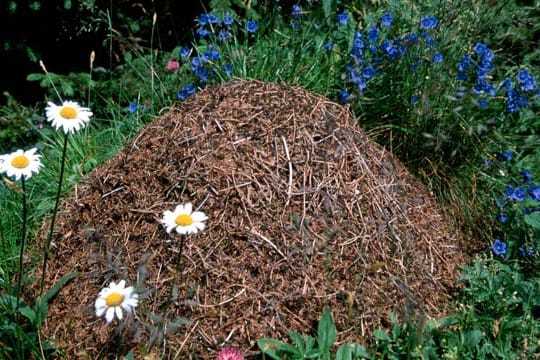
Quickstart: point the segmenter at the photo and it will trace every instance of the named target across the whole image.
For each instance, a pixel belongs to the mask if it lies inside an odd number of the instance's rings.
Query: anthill
[[[202,90],[144,128],[122,151],[83,179],[76,187],[59,214],[48,276],[49,286],[66,274],[77,270],[78,276],[67,284],[51,304],[44,331],[71,358],[113,358],[120,342],[120,352],[140,354],[146,350],[165,358],[187,358],[195,353],[201,358],[213,358],[222,346],[235,346],[248,356],[258,354],[256,341],[264,336],[286,339],[289,331],[312,334],[325,304],[329,304],[338,330],[338,341],[367,341],[373,328],[389,328],[388,312],[392,311],[401,317],[414,312],[431,318],[445,314],[462,257],[459,247],[460,237],[443,218],[434,199],[396,159],[366,136],[348,109],[325,98],[291,86],[240,80]],[[119,337],[114,337],[118,322],[110,324],[95,316],[94,302],[102,286],[122,278],[139,291],[139,305],[121,326]],[[188,202],[208,216],[205,230],[183,236],[168,234],[162,223],[163,213]]]

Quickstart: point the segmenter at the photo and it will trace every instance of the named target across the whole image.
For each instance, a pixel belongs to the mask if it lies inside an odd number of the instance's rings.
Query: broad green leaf
[[[283,343],[281,341],[269,338],[263,338],[259,340],[258,339],[257,344],[258,346],[264,354],[269,356],[274,359],[279,360],[282,358],[278,355],[278,350],[282,345]]]
[[[540,213],[536,212],[531,214],[525,215],[524,219],[527,224],[535,228],[536,229],[540,229]]]
[[[336,329],[329,307],[325,305],[321,319],[318,326],[318,338],[319,349],[323,353],[331,349],[336,339]]]
[[[324,0],[322,1],[323,5],[323,8],[324,14],[326,18],[330,17],[334,11],[334,4],[335,0]]]

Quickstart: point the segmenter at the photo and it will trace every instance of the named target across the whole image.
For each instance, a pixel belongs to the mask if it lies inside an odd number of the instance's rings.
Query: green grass
[[[373,358],[478,359],[532,358],[540,353],[536,339],[539,335],[540,285],[538,253],[521,257],[519,247],[540,249],[539,203],[529,195],[525,201],[509,200],[505,192],[508,185],[529,190],[540,182],[540,141],[536,133],[540,124],[538,96],[527,92],[528,106],[508,113],[506,94],[498,88],[506,77],[512,77],[517,89],[517,70],[528,69],[533,77],[540,61],[534,40],[539,32],[540,15],[535,7],[509,1],[490,5],[481,1],[444,2],[432,1],[412,2],[391,1],[368,4],[324,1],[301,5],[305,10],[299,19],[292,19],[290,9],[280,9],[272,2],[252,8],[231,7],[228,1],[214,1],[213,5],[219,17],[219,9],[235,10],[235,19],[230,28],[216,24],[205,27],[216,32],[202,39],[194,36],[189,59],[180,58],[179,52],[183,44],[174,49],[156,49],[131,46],[125,38],[124,65],[114,71],[76,74],[30,74],[29,79],[39,81],[49,99],[73,98],[90,107],[95,114],[89,127],[69,138],[65,167],[64,196],[68,193],[84,175],[112,156],[146,124],[162,113],[176,101],[178,90],[192,85],[199,89],[203,86],[190,61],[206,51],[217,50],[220,56],[202,63],[208,77],[204,82],[206,86],[222,83],[234,77],[251,78],[300,86],[339,102],[342,90],[348,89],[350,110],[359,118],[359,124],[403,161],[436,195],[445,210],[481,250],[470,264],[463,264],[462,290],[455,300],[455,312],[446,318],[429,321],[414,316],[402,323],[396,321],[390,333],[376,331],[368,348],[356,349],[359,357]],[[0,186],[0,285],[2,289],[0,307],[6,315],[0,323],[0,339],[5,345],[0,352],[5,358],[26,359],[30,353],[39,358],[49,351],[46,339],[39,344],[37,336],[44,310],[43,301],[23,305],[19,310],[14,309],[13,300],[23,219],[20,193],[7,186]],[[29,249],[26,253],[36,268],[22,271],[38,278],[42,253],[35,234],[54,207],[62,150],[63,138],[45,123],[36,145],[43,156],[43,169],[26,183],[28,206],[26,225]],[[495,54],[487,79],[498,90],[494,96],[471,92],[476,82],[474,70],[469,71],[467,80],[456,80],[458,64],[465,53],[473,54],[473,68],[480,63],[472,48],[479,42],[485,43]],[[21,118],[35,130],[44,119],[13,101],[0,112]],[[378,74],[365,80],[365,88],[361,93],[351,81],[351,70],[360,73],[371,63]],[[380,51],[383,39],[393,40],[392,44],[405,44],[405,51],[394,59]],[[281,343],[292,358],[310,340],[316,348],[317,340],[292,335],[293,348]],[[355,30],[363,34],[362,63],[355,63],[351,56]],[[367,30],[379,23],[378,53],[370,52]],[[0,133],[3,147],[11,150],[18,135],[12,130]],[[497,257],[490,249],[495,237],[507,243],[507,254]],[[433,29],[419,29],[420,18],[435,15],[440,23]],[[166,72],[165,65],[170,58],[179,59],[182,65],[177,73]],[[395,16],[391,27],[380,26],[379,19],[386,10]],[[244,25],[249,18],[258,20],[258,31],[249,34]],[[350,17],[346,25],[337,24],[336,14],[345,10]],[[520,171],[530,169],[532,182],[524,185]],[[515,153],[511,160],[501,159],[501,153],[509,148]],[[219,41],[219,29],[231,32],[228,41]],[[496,220],[497,213],[506,213],[511,220],[504,223]],[[445,59],[440,63],[432,62],[432,56],[439,51]],[[499,208],[493,204],[498,198],[507,200]],[[139,107],[133,112],[126,110],[130,103]],[[490,104],[484,109],[479,102],[488,99]],[[461,98],[455,94],[462,88],[467,89]],[[29,276],[24,278],[26,285],[36,279]],[[231,65],[232,74],[224,70],[223,65]],[[338,354],[345,358],[346,348]],[[436,41],[429,46],[429,36]],[[409,36],[419,34],[418,41]],[[330,42],[333,50],[325,49]]]

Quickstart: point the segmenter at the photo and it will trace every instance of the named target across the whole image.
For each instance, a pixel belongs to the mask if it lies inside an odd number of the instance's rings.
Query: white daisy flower
[[[125,280],[120,280],[117,285],[115,282],[111,282],[108,287],[101,290],[95,304],[96,316],[101,317],[104,313],[107,323],[111,323],[115,316],[120,320],[123,318],[122,308],[126,313],[130,313],[134,307],[138,306],[138,296],[133,287],[129,287],[125,288]]]
[[[70,101],[64,101],[60,107],[49,101],[46,110],[46,116],[47,118],[57,130],[63,128],[64,134],[73,133],[84,127],[90,121],[90,117],[94,114],[88,108],[82,107],[76,102]]]
[[[0,155],[0,173],[5,172],[8,177],[14,177],[18,181],[23,175],[26,180],[31,177],[33,172],[38,173],[40,168],[42,165],[40,159],[42,156],[34,153],[38,150],[35,147],[27,151],[24,151],[20,149],[10,154]]]
[[[182,235],[196,233],[203,230],[205,227],[205,222],[208,218],[202,211],[192,211],[192,203],[188,203],[184,205],[178,205],[174,211],[165,211],[163,219],[161,221],[166,228],[167,233],[169,233],[173,230]]]

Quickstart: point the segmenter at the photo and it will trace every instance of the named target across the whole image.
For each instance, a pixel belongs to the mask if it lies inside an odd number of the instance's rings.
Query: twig
[[[287,191],[287,200],[285,206],[288,206],[291,197],[292,191],[293,170],[290,156],[286,140],[283,136],[281,138],[284,146],[286,157],[288,162],[289,174],[288,184]]]
[[[245,227],[251,232],[251,233],[259,237],[266,242],[271,246],[286,260],[287,258],[285,254],[281,251],[279,249],[276,245],[267,238],[261,234],[257,232],[253,229]]]

